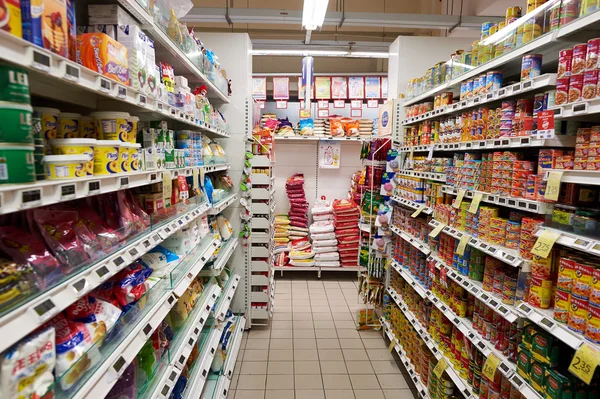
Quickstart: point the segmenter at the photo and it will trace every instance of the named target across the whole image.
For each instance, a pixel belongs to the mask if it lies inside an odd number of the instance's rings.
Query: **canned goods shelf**
[[[428,256],[431,250],[427,244],[416,238],[400,230],[397,226],[391,225],[390,230],[395,234],[407,241],[416,248]]]
[[[554,205],[549,203],[528,199],[497,195],[477,190],[466,190],[465,198],[469,199],[473,198],[475,192],[484,194],[483,195],[482,201],[488,203],[499,205],[534,213],[541,214],[551,214],[554,208]],[[442,187],[442,192],[448,194],[457,195],[460,190],[452,186],[446,185]]]
[[[555,243],[577,250],[596,256],[600,256],[600,240],[594,239],[589,237],[578,235],[573,233],[544,226],[542,226],[535,231],[534,234],[537,238],[545,231],[550,231],[561,234],[560,235]]]
[[[395,202],[399,204],[403,205],[416,210],[418,209],[425,204],[421,204],[398,196],[392,196],[391,199]],[[429,215],[433,213],[433,209],[429,207],[425,207],[421,213]]]
[[[479,140],[450,143],[442,143],[426,145],[412,146],[397,146],[400,152],[404,153],[417,152],[430,152],[433,145],[433,151],[447,151],[454,152],[458,150],[472,151],[479,150],[489,150],[519,148],[526,147],[530,148],[541,147],[574,147],[576,138],[573,136],[558,135],[551,139],[539,139],[532,136],[516,137],[507,137],[495,139]]]
[[[396,173],[400,175],[420,178],[437,181],[444,182],[446,182],[446,175],[442,173],[423,172],[419,171],[402,170]]]
[[[565,104],[551,108],[554,113],[555,120],[566,119],[581,118],[600,117],[600,98],[582,101],[574,103]]]
[[[437,360],[444,359],[450,367],[444,369],[446,373],[454,383],[458,389],[466,399],[476,399],[477,397],[473,393],[468,383],[461,377],[457,373],[452,366],[453,363],[444,355],[440,348],[420,322],[409,309],[399,294],[392,288],[388,286],[388,292],[398,307],[402,311],[413,327],[424,341]]]
[[[517,251],[483,241],[472,236],[468,242],[468,245],[498,259],[514,267],[518,267],[527,261],[520,257]],[[447,226],[445,226],[442,231],[444,233],[458,239],[467,234],[458,229]],[[429,223],[430,226],[435,228],[441,223],[433,219]]]
[[[600,170],[566,170],[550,169],[545,172],[544,180],[547,180],[548,176],[551,171],[562,172],[561,183],[573,183],[589,185],[600,185]]]
[[[504,99],[513,97],[534,90],[540,90],[547,87],[552,87],[556,85],[556,80],[557,74],[550,73],[504,87],[486,94],[472,98],[459,101],[449,105],[442,107],[433,110],[417,116],[405,119],[400,124],[407,126],[424,121],[437,119],[444,115],[449,115],[462,112],[468,109],[478,107],[484,104],[490,103]]]
[[[399,274],[404,278],[404,280],[408,282],[419,295],[424,299],[428,299],[428,290],[424,287],[411,275],[408,271],[404,270],[403,266],[394,260],[391,264],[392,268]]]
[[[234,203],[237,199],[237,194],[234,193],[223,199],[217,203],[213,205],[213,207],[209,210],[208,214],[211,215],[216,215],[220,213],[229,206]]]
[[[353,142],[366,142],[370,141],[370,138],[354,137],[334,137],[312,136],[275,136],[275,140],[284,142],[287,141],[330,141]]]

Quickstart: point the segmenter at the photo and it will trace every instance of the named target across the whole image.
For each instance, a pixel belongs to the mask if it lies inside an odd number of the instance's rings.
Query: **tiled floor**
[[[288,272],[282,277],[277,276],[274,317],[270,328],[254,327],[245,334],[230,388],[229,398],[246,399],[411,399],[413,395],[402,373],[403,368],[388,351],[380,332],[372,331],[356,331],[353,319],[354,311],[362,307],[357,302],[356,275],[351,273],[323,273],[323,280],[316,280],[316,273]]]

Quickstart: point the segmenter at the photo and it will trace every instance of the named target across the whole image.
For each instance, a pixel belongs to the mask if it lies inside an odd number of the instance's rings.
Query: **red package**
[[[83,264],[90,259],[82,241],[78,236],[77,231],[87,230],[83,224],[76,226],[77,218],[77,212],[52,211],[48,210],[37,209],[34,213],[34,218],[46,243],[53,253],[63,264],[67,264],[75,267]],[[91,237],[87,236],[86,240]]]
[[[338,246],[338,252],[340,252],[341,253],[345,251],[346,252],[353,250],[357,250],[358,246],[357,244],[345,244],[339,243]]]
[[[341,244],[346,244],[357,243],[360,241],[360,237],[357,235],[353,236],[342,236],[338,238],[338,242]]]
[[[334,223],[336,229],[343,229],[356,227],[357,223],[356,221],[345,221],[347,222],[341,221],[339,221]]]
[[[0,229],[0,247],[13,261],[23,264],[29,263],[34,269],[41,288],[44,288],[57,281],[62,277],[61,265],[58,261],[47,249],[43,241],[24,231],[16,227],[10,226],[2,226]],[[64,269],[68,269],[67,265]]]
[[[354,228],[352,229],[347,229],[337,230],[335,231],[336,235],[338,238],[344,236],[355,236],[360,234],[360,232],[358,228]]]
[[[152,272],[152,269],[143,267],[139,262],[134,262],[119,273],[111,280],[115,283],[114,289],[115,295],[124,312],[125,311],[138,300],[139,300],[146,291],[146,287],[145,282]]]
[[[572,49],[566,49],[559,52],[559,60],[557,76],[558,79],[572,76],[571,75],[572,57],[573,52]]]
[[[114,291],[115,282],[108,280],[92,291],[91,295],[104,301],[108,302],[117,307],[120,308],[121,306],[115,294],[115,289]]]
[[[80,204],[77,211],[79,219],[94,235],[102,249],[110,249],[117,245],[122,240],[118,233],[113,229],[87,204]]]

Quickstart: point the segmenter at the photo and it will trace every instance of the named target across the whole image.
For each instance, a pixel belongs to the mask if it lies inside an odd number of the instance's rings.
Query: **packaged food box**
[[[45,0],[38,2],[44,4],[40,7],[33,4],[31,0],[25,0],[21,5],[23,20],[23,38],[39,46],[49,50],[64,57],[69,57],[69,36],[74,33],[70,28],[68,23],[67,6],[66,0]],[[74,12],[71,19],[74,21]]]
[[[77,36],[78,48],[78,57],[77,62],[84,66],[115,80],[125,85],[130,85],[130,79],[128,57],[128,52],[127,48],[107,35],[102,33],[85,33]]]
[[[4,0],[0,9],[0,27],[1,29],[10,33],[15,36],[22,38],[22,21],[21,0]]]
[[[532,354],[525,348],[521,346],[518,351],[517,358],[517,363],[516,365],[518,374],[527,380],[529,380],[531,365],[534,360]]]
[[[137,25],[136,21],[128,12],[118,5],[114,4],[88,4],[89,25],[99,24],[122,25]]]

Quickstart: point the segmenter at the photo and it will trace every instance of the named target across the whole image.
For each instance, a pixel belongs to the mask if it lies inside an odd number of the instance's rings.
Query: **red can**
[[[583,74],[585,70],[586,64],[587,44],[579,44],[574,46],[572,56],[572,60],[571,71],[572,75]]]
[[[526,116],[531,116],[533,113],[533,102],[532,100],[524,99],[518,99],[516,105],[516,115],[521,116],[519,117]]]
[[[569,80],[568,103],[572,103],[577,102],[582,100],[583,80],[583,75],[579,74],[578,75],[574,75],[569,78]]]
[[[600,38],[595,38],[589,40],[587,44],[586,65],[586,71],[590,71],[596,69],[598,66],[598,61],[600,50]]]
[[[566,77],[565,78],[557,79],[556,82],[556,86],[555,105],[563,105],[568,102],[568,98],[569,84],[570,78]]]
[[[557,75],[558,79],[572,76],[571,75],[571,72],[573,49],[566,49],[559,52],[559,61]]]
[[[586,71],[584,75],[583,82],[582,96],[584,100],[590,100],[595,98],[597,93],[598,75],[598,70],[589,70],[591,71]]]

